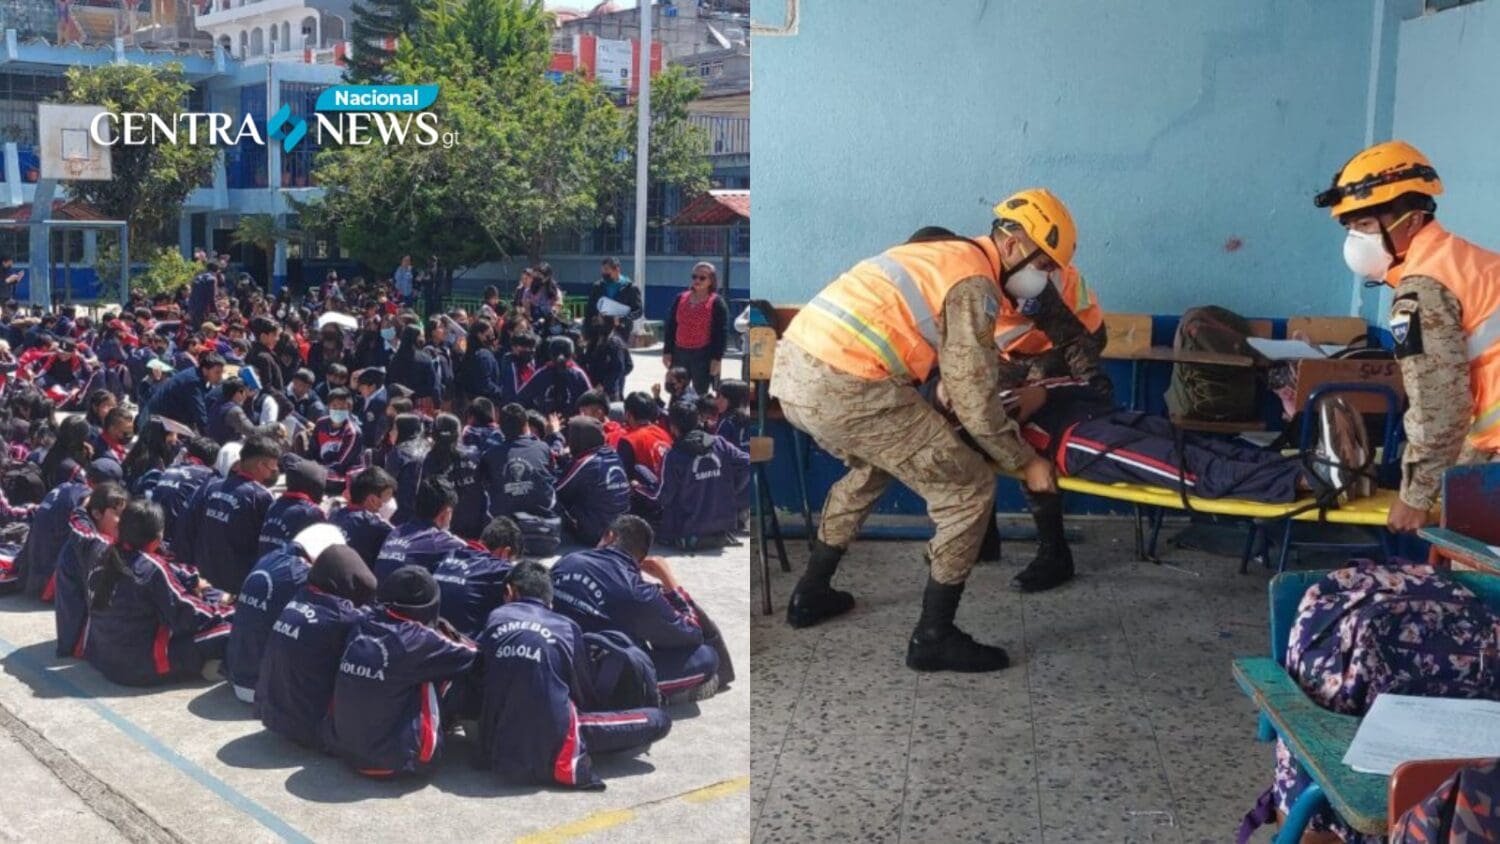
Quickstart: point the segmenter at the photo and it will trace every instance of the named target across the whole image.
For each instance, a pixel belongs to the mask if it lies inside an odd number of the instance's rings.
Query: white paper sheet
[[[1500,758],[1500,702],[1381,694],[1366,715],[1342,761],[1357,772],[1389,775],[1401,764],[1408,761],[1455,758]]]
[[[1311,358],[1324,358],[1329,356],[1328,348],[1339,350],[1341,346],[1317,347],[1300,340],[1277,340],[1252,337],[1247,339],[1248,344],[1270,360],[1291,360]]]

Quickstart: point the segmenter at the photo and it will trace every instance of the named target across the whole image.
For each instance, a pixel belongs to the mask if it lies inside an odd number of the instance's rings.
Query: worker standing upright
[[[1410,533],[1427,524],[1431,508],[1437,503],[1443,472],[1454,465],[1493,460],[1500,454],[1500,256],[1447,232],[1437,221],[1435,197],[1443,193],[1443,185],[1427,157],[1405,141],[1389,141],[1372,146],[1353,157],[1335,176],[1330,188],[1316,196],[1315,205],[1326,208],[1347,230],[1343,256],[1353,272],[1395,288],[1389,322],[1409,407],[1404,419],[1407,439],[1399,498],[1388,514],[1387,528]]]
[[[795,627],[809,626],[852,609],[853,596],[830,585],[842,556],[893,477],[924,498],[936,529],[928,549],[929,573],[919,621],[908,644],[907,665],[916,670],[993,671],[1010,664],[1004,649],[979,644],[952,623],[993,510],[995,471],[985,458],[1007,471],[1022,470],[1030,492],[1055,492],[1054,467],[1024,442],[999,401],[996,336],[1001,324],[1003,290],[1047,284],[1047,273],[1072,261],[1077,232],[1065,206],[1048,191],[1033,188],[1006,200],[987,237],[935,239],[899,245],[852,267],[821,291],[790,323],[779,346],[771,388],[790,423],[810,434],[823,448],[845,462],[849,471],[828,493],[810,561],[788,604],[788,622]],[[964,444],[943,417],[918,390],[940,370],[956,416],[983,454]]]

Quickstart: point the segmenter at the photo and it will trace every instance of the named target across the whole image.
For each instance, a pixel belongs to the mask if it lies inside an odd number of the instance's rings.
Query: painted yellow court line
[[[720,782],[629,808],[596,812],[574,821],[534,832],[516,839],[516,844],[558,844],[630,823],[637,818],[637,810],[680,800],[697,803],[708,802],[744,791],[750,785],[750,777],[744,776]]]

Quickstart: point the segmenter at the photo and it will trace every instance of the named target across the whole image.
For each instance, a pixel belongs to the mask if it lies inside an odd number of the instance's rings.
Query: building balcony
[[[200,8],[196,16],[197,25],[201,28],[206,28],[238,22],[251,18],[305,9],[307,7],[305,0],[209,0],[206,6]]]
[[[692,124],[703,128],[707,134],[707,154],[711,156],[740,155],[749,155],[750,149],[749,118],[702,115],[690,115],[689,119]]]

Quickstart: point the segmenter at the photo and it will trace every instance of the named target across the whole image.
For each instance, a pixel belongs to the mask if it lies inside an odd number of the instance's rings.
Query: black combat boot
[[[996,513],[991,512],[988,528],[979,550],[977,561],[983,563],[1000,562],[1002,558],[1001,540]]]
[[[854,605],[854,597],[849,593],[831,588],[831,581],[845,550],[824,544],[821,540],[814,539],[812,552],[804,574],[795,587],[787,607],[787,623],[794,628],[808,627],[849,611]]]
[[[1008,654],[1001,648],[979,644],[955,626],[953,621],[965,584],[944,585],[929,577],[923,596],[922,613],[909,642],[906,666],[918,671],[987,672],[1005,669],[1009,664]]]
[[[1038,494],[1028,493],[1027,498],[1037,529],[1038,541],[1037,555],[1032,562],[1011,580],[1012,588],[1024,593],[1040,592],[1060,586],[1073,578],[1075,573],[1073,558],[1064,534],[1063,505],[1061,495],[1057,493]]]

